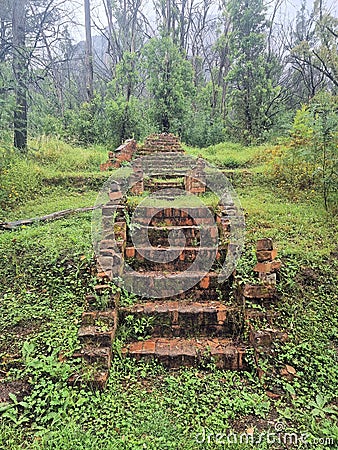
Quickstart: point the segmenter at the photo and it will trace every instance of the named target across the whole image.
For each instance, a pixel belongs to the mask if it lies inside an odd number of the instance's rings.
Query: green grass
[[[87,207],[95,205],[98,194],[97,191],[91,190],[83,192],[65,192],[64,188],[57,188],[59,189],[54,189],[47,193],[43,192],[43,201],[41,201],[41,197],[34,198],[20,205],[15,209],[6,212],[5,221],[11,221],[36,217],[40,217],[51,213],[63,210]]]
[[[11,405],[0,419],[0,448],[11,450],[28,449],[113,449],[216,449],[220,448],[265,450],[289,448],[336,449],[338,444],[337,409],[338,375],[338,302],[337,227],[336,218],[326,213],[319,197],[304,192],[292,197],[262,170],[261,159],[254,163],[257,153],[264,150],[220,144],[219,149],[228,148],[238,167],[250,166],[250,175],[237,169],[234,183],[246,216],[247,227],[245,248],[237,269],[238,281],[243,283],[253,278],[252,268],[255,264],[254,243],[260,237],[273,237],[283,263],[278,282],[279,301],[273,308],[279,315],[273,325],[287,331],[290,340],[262,359],[267,371],[262,381],[257,378],[252,360],[249,373],[234,373],[218,370],[211,364],[204,369],[185,369],[169,372],[156,364],[137,363],[115,357],[107,389],[102,393],[85,386],[73,387],[67,385],[67,379],[78,363],[59,362],[59,353],[70,354],[79,347],[77,334],[86,293],[91,293],[96,282],[92,274],[94,263],[91,239],[91,213],[86,213],[49,223],[39,224],[0,234],[0,376],[5,379],[24,379],[30,383],[32,391],[22,404]],[[2,213],[9,220],[43,215],[54,211],[93,205],[97,196],[93,181],[69,184],[69,168],[62,174],[50,155],[45,163],[31,159],[21,165],[15,158],[15,167],[23,169],[15,180],[18,187],[21,174],[30,174],[28,191],[22,188],[23,201],[11,203]],[[257,440],[262,432],[276,432],[274,426],[277,422],[283,424],[284,433],[308,433],[309,445],[268,444],[265,436],[260,444],[217,444],[217,434],[241,433],[253,428]],[[95,175],[94,164],[82,165],[83,157],[88,162],[88,152],[101,153],[98,149],[85,150],[85,155],[74,147],[71,159],[79,156],[78,171],[71,170],[72,179]],[[287,363],[296,369],[294,381],[287,381],[280,374],[280,370]],[[213,195],[207,194],[200,198],[211,207],[217,201]],[[44,186],[39,170],[50,180],[55,179],[56,183]],[[128,201],[135,207],[144,197],[132,196]],[[279,392],[280,398],[269,398],[270,391]],[[108,176],[96,172],[97,183]],[[196,441],[202,439],[204,431],[207,438],[203,444]],[[334,445],[324,440],[335,439]]]
[[[104,146],[81,147],[68,144],[63,141],[53,138],[44,136],[29,142],[29,155],[32,161],[36,162],[40,166],[46,169],[48,173],[53,172],[59,173],[70,172],[85,172],[96,171],[100,163],[107,162],[107,150]]]
[[[187,153],[196,157],[201,156],[209,162],[220,168],[236,169],[237,168],[251,167],[260,156],[264,150],[265,146],[251,147],[244,147],[243,145],[229,142],[225,142],[202,149],[198,148],[193,148],[186,146],[184,147]]]
[[[28,155],[18,155],[12,149],[0,145],[0,220],[5,219],[11,211],[33,199],[41,203],[41,197],[55,196],[55,188],[62,186],[64,193],[70,191],[81,193],[91,189],[99,190],[103,183],[108,177],[110,173],[98,172],[99,164],[107,159],[107,151],[101,147],[82,148],[72,146],[56,139],[44,137],[30,142]]]

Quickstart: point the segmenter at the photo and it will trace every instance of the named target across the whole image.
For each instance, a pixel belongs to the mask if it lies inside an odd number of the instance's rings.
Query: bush
[[[338,160],[337,156],[338,136],[338,114],[337,97],[327,93],[318,93],[311,101],[309,105],[305,105],[297,111],[291,132],[291,143],[280,152],[279,158],[273,161],[273,176],[282,183],[291,191],[309,189],[321,193],[326,209],[336,209],[338,204]]]
[[[35,163],[27,157],[20,156],[9,150],[0,147],[0,184],[1,188],[0,193],[0,205],[2,209],[7,209],[25,201],[30,197],[34,196],[41,189],[42,175],[42,169]]]
[[[109,96],[102,98],[98,94],[91,103],[83,103],[78,111],[71,110],[66,113],[66,124],[65,134],[70,141],[81,145],[102,144],[112,149],[116,148],[127,138],[143,139],[148,134],[153,131],[149,122],[149,118],[147,112],[148,109],[146,105],[136,98],[132,96],[128,104],[122,96],[114,100]]]

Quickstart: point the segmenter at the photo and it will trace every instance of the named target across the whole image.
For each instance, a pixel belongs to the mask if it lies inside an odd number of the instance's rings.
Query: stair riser
[[[175,247],[182,247],[182,242],[185,247],[199,247],[202,240],[203,247],[214,247],[218,245],[219,234],[217,225],[215,225],[209,228],[205,227],[189,227],[179,228],[161,227],[163,228],[155,227],[144,227],[137,229],[128,236],[128,247],[133,247],[133,237],[137,243],[137,245],[145,247],[149,244],[155,248],[159,246],[168,247],[170,246]]]
[[[144,183],[144,190],[152,192],[156,192],[157,194],[162,190],[166,190],[171,189],[175,190],[179,189],[183,189],[183,183],[171,182],[169,181],[165,183],[160,183],[152,182]]]
[[[160,273],[177,272],[182,272],[187,270],[192,267],[192,264],[194,264],[194,270],[201,271],[206,268],[206,263],[200,258],[196,263],[194,259],[190,260],[188,259],[184,261],[177,259],[171,262],[167,262],[161,263],[142,259],[142,260],[127,259],[126,262],[128,265],[136,271],[139,271],[141,267],[144,270],[155,271]],[[207,267],[210,271],[217,271],[220,267],[224,260],[218,259],[214,259],[215,262]]]
[[[244,355],[243,353],[236,353],[232,355],[215,354],[210,357],[209,355],[203,356],[184,354],[165,354],[139,353],[129,354],[125,355],[133,358],[139,361],[144,360],[148,361],[155,360],[162,364],[169,369],[177,369],[181,367],[203,367],[210,362],[214,362],[217,368],[225,370],[245,370],[247,366]]]
[[[107,333],[100,335],[100,334],[88,336],[80,336],[79,338],[80,342],[83,347],[90,347],[94,348],[97,347],[104,348],[108,347],[107,348],[111,347],[113,340],[113,333]]]
[[[197,287],[193,287],[187,291],[179,294],[175,296],[172,295],[172,291],[167,291],[163,290],[161,294],[157,295],[153,290],[151,290],[153,297],[142,297],[143,293],[141,290],[139,293],[139,302],[146,302],[162,298],[167,300],[176,301],[182,301],[186,300],[195,301],[204,301],[202,302],[211,301],[218,301],[220,298],[220,291],[215,289],[202,289]],[[230,289],[226,290],[222,289],[222,299],[228,302],[230,294]],[[137,291],[133,293],[137,295]]]
[[[83,353],[82,357],[84,361],[87,365],[95,366],[97,370],[109,370],[109,369],[111,365],[111,354],[107,353],[106,355],[102,354],[103,355],[94,355]]]
[[[165,312],[131,312],[127,310],[120,310],[120,322],[123,324],[127,316],[133,315],[135,319],[141,319],[145,317],[152,318],[153,327],[151,333],[152,337],[184,337],[201,336],[224,337],[233,337],[238,335],[243,328],[243,321],[238,311],[232,311],[227,313],[221,320],[217,312],[179,312],[175,311]]]
[[[207,226],[209,227],[214,225],[215,221],[213,217],[198,217],[194,216],[186,217],[167,217],[163,218],[159,217],[146,217],[145,215],[142,217],[138,216],[137,219],[133,218],[135,225],[139,225],[152,226],[156,227],[157,226]]]
[[[225,262],[226,256],[226,250],[219,250],[219,251],[196,248],[197,249],[183,249],[178,257],[174,258],[178,251],[173,251],[169,250],[161,251],[157,249],[149,250],[142,250],[142,254],[135,250],[135,256],[131,258],[126,258],[126,263],[135,270],[142,268],[145,270],[154,271],[177,272],[187,270],[193,263],[195,266],[195,270],[202,271],[205,269],[207,263],[215,261],[210,268],[216,270]]]

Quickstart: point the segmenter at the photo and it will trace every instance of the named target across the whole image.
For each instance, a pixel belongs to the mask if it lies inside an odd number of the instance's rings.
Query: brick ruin
[[[183,210],[179,208],[145,205],[137,223],[142,242],[136,249],[131,238],[132,232],[126,220],[128,207],[118,181],[110,184],[109,200],[102,208],[102,238],[99,244],[97,262],[97,276],[99,281],[92,294],[86,297],[87,311],[82,314],[82,323],[78,334],[82,349],[74,356],[82,358],[91,382],[101,388],[107,383],[112,356],[112,346],[118,327],[127,326],[131,319],[149,324],[145,340],[130,339],[121,350],[122,357],[130,357],[139,360],[155,359],[171,369],[183,366],[202,366],[212,360],[219,369],[242,370],[249,366],[245,356],[249,347],[253,348],[258,374],[262,375],[259,358],[272,352],[274,340],[286,340],[286,334],[274,328],[271,307],[277,300],[276,287],[278,271],[281,265],[271,239],[259,239],[256,248],[257,263],[253,269],[257,276],[257,282],[240,288],[235,283],[235,273],[225,282],[219,283],[219,268],[227,256],[229,232],[231,227],[231,212],[236,206],[219,204],[216,209],[191,206]],[[183,158],[184,153],[178,139],[172,135],[151,135],[139,148],[134,141],[128,141],[109,157],[109,163],[117,167],[123,161],[128,161],[138,156],[146,156],[147,173],[153,175],[145,180],[142,166],[138,163],[134,166],[129,179],[129,190],[131,194],[140,194],[145,188],[156,189],[181,186],[188,192],[200,195],[206,191],[205,166],[201,159],[189,169],[178,164],[166,171],[165,154],[174,153]],[[146,280],[152,295],[147,298],[140,292],[134,305],[120,307],[120,290],[114,286],[113,279],[124,274],[125,287],[130,283],[137,295],[138,282],[142,287]],[[200,276],[198,261],[204,261],[213,255],[215,259],[208,272]],[[170,290],[174,284],[187,282],[191,287],[171,296]],[[156,180],[161,164],[164,170],[163,180]],[[175,253],[182,241],[183,235],[185,244],[176,258]],[[124,273],[125,262],[133,270],[129,273]],[[75,374],[71,381],[75,382],[80,377]],[[191,264],[195,264],[195,270],[189,271]],[[257,305],[266,307],[263,313]]]

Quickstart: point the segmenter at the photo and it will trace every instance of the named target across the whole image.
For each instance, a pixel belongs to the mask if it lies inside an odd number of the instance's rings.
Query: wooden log
[[[0,230],[4,231],[8,231],[16,229],[22,226],[28,226],[36,223],[43,222],[47,222],[57,220],[73,214],[76,214],[91,211],[98,209],[102,207],[102,205],[98,205],[96,206],[79,208],[75,209],[69,209],[56,212],[41,217],[37,217],[28,219],[24,219],[11,222],[6,222],[0,223]]]

